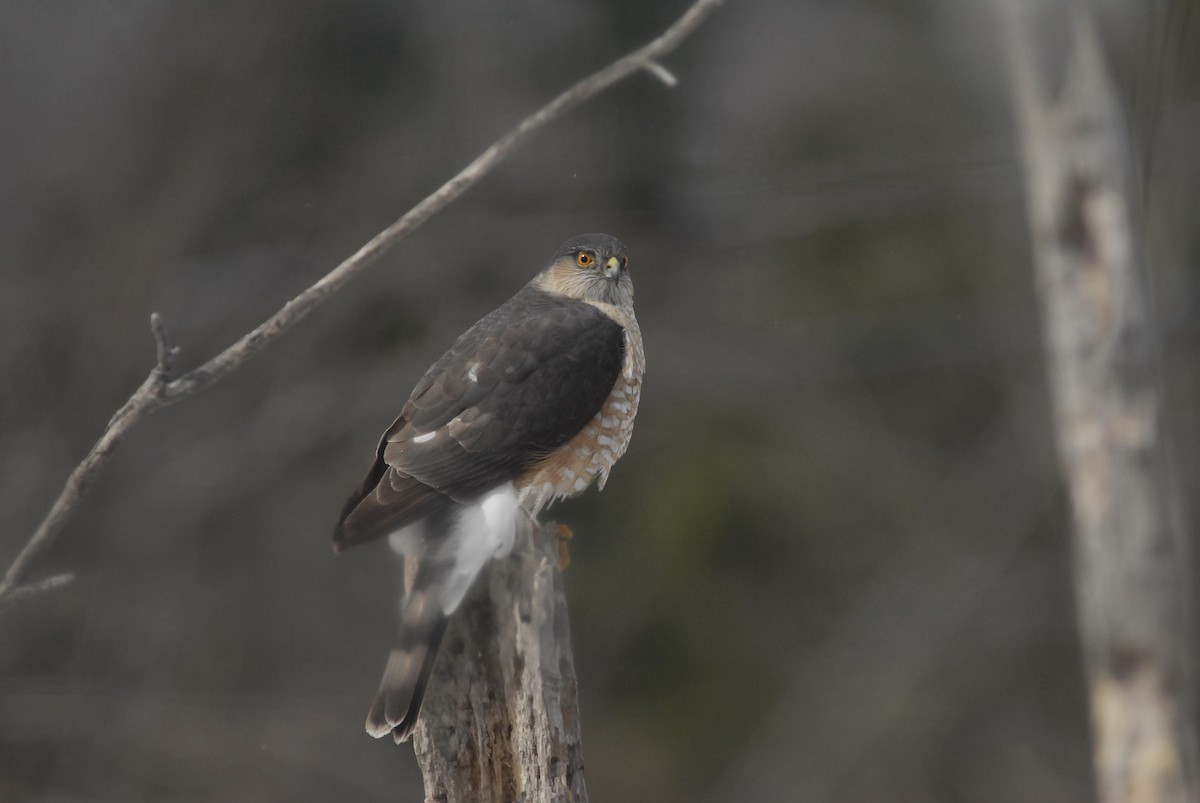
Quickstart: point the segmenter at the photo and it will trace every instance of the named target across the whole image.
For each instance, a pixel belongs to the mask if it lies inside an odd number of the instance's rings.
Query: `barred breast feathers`
[[[640,398],[640,388],[645,365],[640,329],[632,310],[601,302],[585,301],[621,325],[624,332],[625,355],[621,373],[617,378],[607,400],[589,423],[575,437],[527,471],[517,481],[523,506],[535,517],[544,507],[560,499],[573,497],[581,493],[594,482],[603,490],[613,465],[623,456],[629,444]]]

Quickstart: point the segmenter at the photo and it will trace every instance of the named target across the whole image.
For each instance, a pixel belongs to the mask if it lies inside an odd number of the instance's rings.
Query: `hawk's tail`
[[[390,654],[378,693],[367,717],[366,729],[372,736],[379,738],[391,733],[397,745],[409,739],[416,724],[427,686],[447,624],[447,619],[437,598],[438,587],[419,588],[414,585],[414,589],[406,603],[397,647]]]
[[[486,562],[509,551],[514,541],[519,505],[512,483],[506,483],[470,501],[428,517],[417,531],[395,533],[394,548],[417,559],[417,570],[402,612],[399,643],[390,655],[379,691],[369,713],[365,729],[378,739],[390,732],[397,743],[406,741],[413,731],[450,614],[456,610]]]

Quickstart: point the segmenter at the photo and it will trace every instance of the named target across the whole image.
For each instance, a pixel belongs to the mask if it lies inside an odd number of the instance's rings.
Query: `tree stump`
[[[529,801],[586,801],[576,681],[560,555],[560,528],[552,523],[537,527],[528,523],[520,527],[511,556],[490,563],[449,625],[414,735],[415,752],[424,778],[427,801]]]

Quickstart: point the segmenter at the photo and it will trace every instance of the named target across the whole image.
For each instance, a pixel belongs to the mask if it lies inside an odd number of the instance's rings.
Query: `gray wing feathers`
[[[510,478],[577,434],[604,404],[620,372],[624,356],[624,329],[592,306],[527,288],[473,327],[426,374],[405,406],[401,425],[388,432],[383,456],[388,464],[455,498],[470,498]]]
[[[344,508],[334,539],[338,549],[368,541],[461,501],[468,500],[512,478],[578,433],[603,405],[619,375],[624,360],[624,329],[589,304],[554,296],[529,286],[473,326],[420,379],[398,418],[379,443],[376,461],[363,483]]]

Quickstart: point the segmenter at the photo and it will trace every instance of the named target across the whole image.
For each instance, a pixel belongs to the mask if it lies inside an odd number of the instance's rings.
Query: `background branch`
[[[660,37],[578,82],[531,115],[489,147],[472,162],[304,292],[292,299],[278,312],[208,362],[168,382],[170,364],[178,350],[168,347],[159,315],[152,315],[151,325],[156,344],[157,362],[151,373],[109,423],[103,435],[71,473],[51,509],[0,580],[0,600],[4,600],[24,580],[34,559],[53,542],[78,504],[128,432],[147,414],[188,397],[233,371],[295,325],[386,251],[470,188],[536,131],[614,84],[643,69],[661,77],[663,70],[655,61],[671,52],[718,6],[721,0],[698,0]]]
[[[1060,458],[1068,484],[1073,515],[1076,597],[1088,680],[1093,736],[1093,765],[1102,801],[1194,801],[1200,798],[1195,726],[1186,564],[1162,436],[1155,329],[1139,258],[1128,176],[1131,162],[1124,122],[1093,23],[1084,4],[1069,5],[1057,53],[1065,54],[1057,90],[1046,57],[1033,43],[1047,21],[1035,17],[1034,4],[1003,2],[1013,87],[1025,163],[1026,190]]]
[[[69,583],[74,580],[74,575],[70,573],[64,573],[45,578],[39,581],[29,583],[15,587],[9,594],[0,600],[0,604],[6,604],[14,602],[49,591]]]

